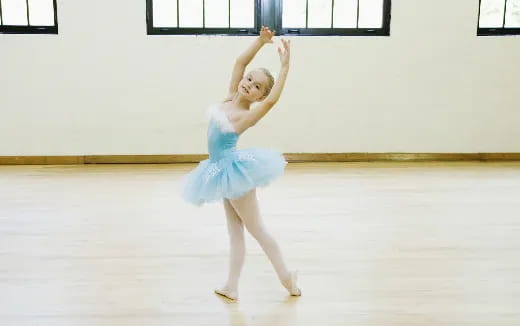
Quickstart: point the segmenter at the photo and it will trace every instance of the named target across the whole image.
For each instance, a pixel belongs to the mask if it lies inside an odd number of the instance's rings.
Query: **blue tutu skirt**
[[[208,159],[201,161],[196,168],[192,170],[182,178],[182,195],[183,199],[198,206],[211,202],[222,200],[223,198],[236,199],[240,197],[255,187],[265,186],[278,177],[283,174],[287,162],[282,153],[273,149],[265,148],[247,148],[233,151],[217,160],[212,161]]]

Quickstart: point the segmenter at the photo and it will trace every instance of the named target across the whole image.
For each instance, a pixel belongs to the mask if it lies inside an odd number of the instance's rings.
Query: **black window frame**
[[[482,0],[479,0],[479,5],[477,21],[477,36],[497,36],[516,35],[520,35],[520,27],[505,27],[505,20],[507,12],[507,4],[508,0],[505,0],[504,5],[504,11],[502,23],[502,27],[488,27],[484,28],[480,27],[480,17],[482,4]]]
[[[216,35],[237,36],[258,35],[260,30],[260,26],[268,26],[272,29],[276,30],[276,35],[306,36],[390,36],[391,7],[391,0],[383,0],[383,7],[382,28],[376,28],[282,28],[282,0],[255,0],[255,22],[253,28],[195,28],[173,27],[153,27],[153,0],[146,0],[146,12],[147,34],[150,35]],[[177,20],[179,20],[178,13],[177,11]],[[359,20],[359,11],[357,17]]]
[[[4,20],[2,15],[1,0],[0,3],[0,16],[1,20],[0,27],[0,34],[58,34],[58,28],[57,5],[57,0],[53,0],[54,20],[54,25],[52,26],[30,25],[29,6],[28,0],[26,0],[26,12],[28,25],[4,25]]]

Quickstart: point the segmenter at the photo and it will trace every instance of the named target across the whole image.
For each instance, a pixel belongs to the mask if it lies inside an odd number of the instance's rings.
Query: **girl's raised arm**
[[[233,94],[237,92],[238,85],[243,76],[246,67],[251,61],[264,44],[269,43],[274,43],[271,39],[274,35],[276,31],[270,31],[268,27],[262,26],[260,34],[250,46],[235,60],[234,68],[233,68],[231,80],[229,88],[229,95],[231,98]]]
[[[278,101],[284,87],[288,72],[289,72],[290,52],[290,40],[286,40],[282,39],[281,41],[284,48],[283,52],[279,47],[278,52],[280,57],[280,61],[281,65],[279,74],[275,82],[271,91],[267,97],[256,107],[249,112],[249,119],[250,125],[256,124],[276,103]]]

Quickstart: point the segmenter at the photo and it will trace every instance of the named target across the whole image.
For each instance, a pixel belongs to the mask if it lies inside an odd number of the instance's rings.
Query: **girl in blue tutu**
[[[301,292],[297,285],[297,272],[288,270],[278,244],[265,227],[260,214],[256,191],[257,187],[267,185],[282,174],[287,163],[282,153],[273,149],[259,148],[237,149],[236,144],[240,135],[255,124],[272,109],[277,102],[283,90],[289,69],[290,53],[290,41],[281,39],[283,49],[278,47],[281,66],[276,82],[268,69],[261,68],[244,73],[247,66],[261,48],[266,44],[273,43],[274,31],[262,26],[260,34],[245,52],[236,59],[232,73],[228,96],[220,103],[213,105],[209,108],[208,145],[209,158],[200,162],[197,167],[184,176],[182,195],[185,200],[199,206],[209,202],[223,201],[230,241],[230,251],[229,272],[227,281],[223,286],[216,288],[214,292],[233,300],[238,299],[238,282],[245,259],[244,226],[258,242],[272,263],[282,285],[294,296],[300,296]]]

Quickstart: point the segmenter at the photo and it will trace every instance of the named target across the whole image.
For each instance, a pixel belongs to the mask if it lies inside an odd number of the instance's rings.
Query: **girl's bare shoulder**
[[[248,109],[240,108],[236,106],[231,102],[233,97],[232,97],[225,100],[221,105],[223,111],[226,115],[232,124],[236,125],[236,130],[240,130],[240,134],[241,133],[250,127],[248,116],[250,111]]]
[[[231,102],[233,100],[231,99],[227,99],[222,102],[221,105],[224,111],[225,111],[232,115],[237,116],[241,116],[248,113],[249,110],[247,109],[242,108],[238,107]]]

